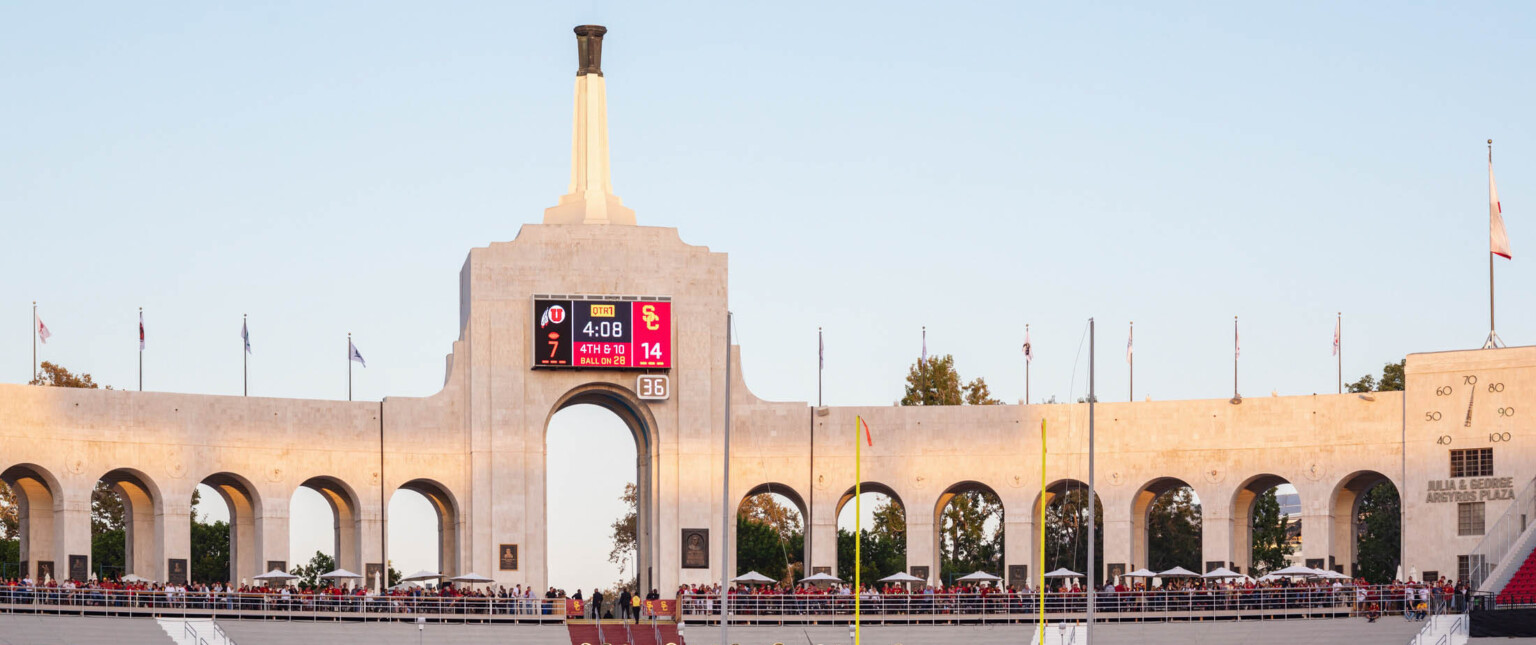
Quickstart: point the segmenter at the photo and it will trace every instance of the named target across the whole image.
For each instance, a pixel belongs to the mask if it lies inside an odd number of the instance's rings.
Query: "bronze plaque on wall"
[[[185,585],[188,583],[188,559],[180,559],[172,558],[168,560],[168,582],[172,584]]]
[[[930,570],[930,566],[912,566],[911,568],[910,575],[924,580],[926,584],[932,584],[929,574]]]
[[[287,572],[286,561],[280,560],[269,560],[267,563],[267,571],[275,570],[280,571]]]
[[[1305,560],[1305,566],[1309,568],[1318,569],[1322,569],[1324,564],[1324,558],[1312,558]]]
[[[825,566],[812,567],[812,574],[824,574],[831,575],[831,567]]]
[[[682,529],[682,568],[688,569],[695,568],[709,568],[709,529]]]
[[[40,583],[50,578],[55,577],[54,561],[37,561],[36,581]]]
[[[84,581],[88,579],[89,575],[89,557],[85,555],[68,555],[69,573],[69,579],[76,581]]]
[[[1008,565],[1008,585],[1021,586],[1029,582],[1028,565]]]
[[[385,575],[383,563],[367,563],[365,566],[365,578],[364,585],[371,588],[378,589],[380,585],[386,585],[390,582],[384,578]]]
[[[519,545],[515,544],[501,544],[499,547],[499,569],[505,571],[517,571],[519,568]]]
[[[1126,565],[1123,563],[1111,563],[1107,565],[1107,580],[1112,581],[1118,577],[1124,575],[1126,572]]]

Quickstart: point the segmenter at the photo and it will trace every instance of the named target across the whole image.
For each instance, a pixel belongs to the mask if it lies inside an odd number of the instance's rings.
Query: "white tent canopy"
[[[1299,565],[1293,565],[1270,573],[1271,576],[1284,576],[1315,577],[1321,575],[1318,570]]]
[[[363,576],[344,569],[339,569],[323,574],[319,577],[322,579],[361,579]]]
[[[121,577],[120,582],[130,583],[149,582],[149,580],[131,573]]]
[[[920,583],[925,581],[925,580],[904,572],[899,572],[890,576],[880,579],[880,582],[901,582],[905,583],[916,582]]]
[[[776,582],[764,575],[759,573],[754,570],[733,579],[732,581],[735,582],[750,584],[770,584]]]
[[[1197,574],[1181,567],[1176,566],[1174,568],[1158,573],[1157,576],[1166,578],[1171,577],[1201,577]]]
[[[1220,567],[1201,575],[1202,578],[1213,579],[1219,579],[1240,578],[1245,577],[1224,567]]]
[[[287,573],[279,569],[274,569],[268,572],[254,576],[253,579],[258,580],[273,580],[284,581],[297,579],[297,576]]]
[[[1129,573],[1123,574],[1123,577],[1138,578],[1149,578],[1158,577],[1157,573],[1145,568],[1142,568]]]
[[[466,573],[466,574],[450,578],[450,582],[475,584],[490,583],[496,582],[491,578],[474,573]]]
[[[421,570],[400,579],[406,582],[432,580],[440,579],[444,576],[440,573]]]
[[[965,576],[958,578],[958,581],[966,582],[981,581],[1001,581],[1000,577],[979,570]]]
[[[820,582],[842,582],[841,578],[825,573],[817,573],[802,579],[801,582],[811,582],[815,583]]]
[[[1083,575],[1063,567],[1051,572],[1045,574],[1045,578],[1076,578],[1083,577]]]

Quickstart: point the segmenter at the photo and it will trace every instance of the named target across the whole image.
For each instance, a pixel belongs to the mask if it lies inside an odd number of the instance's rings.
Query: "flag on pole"
[[[824,341],[819,330],[818,335],[818,343],[819,347],[818,352],[819,363],[818,365],[819,369],[824,369],[825,362],[824,357]]]
[[[242,330],[241,334],[244,342],[244,350],[246,354],[252,354],[249,331],[248,330],[248,323],[244,322],[242,324]]]
[[[358,350],[349,337],[349,360],[359,363],[366,368],[366,362]]]
[[[1240,339],[1236,319],[1234,319],[1234,357],[1236,358],[1240,357]]]
[[[1333,339],[1332,355],[1336,356],[1339,354],[1341,338],[1341,328],[1340,330],[1341,321],[1336,320],[1336,326]]]
[[[859,422],[863,429],[866,440],[868,446],[872,447],[872,436],[870,432],[869,428],[867,424],[862,418],[863,417],[858,417]]]
[[[926,352],[926,329],[924,326],[922,334],[922,347],[920,360],[920,364],[926,365],[927,350]]]
[[[139,313],[139,350],[142,352],[145,348],[145,330],[142,310]]]
[[[51,336],[51,333],[41,319],[35,313],[35,317],[37,326],[37,332],[39,340],[45,344]]]
[[[1128,337],[1128,340],[1126,352],[1126,359],[1128,363],[1132,362],[1133,358],[1133,330]]]
[[[1502,214],[1501,204],[1498,196],[1490,157],[1489,169],[1490,219],[1490,252],[1506,259],[1512,259],[1510,247],[1506,232]]]
[[[1032,344],[1031,344],[1029,331],[1027,329],[1026,334],[1026,338],[1023,345],[1023,352],[1026,358],[1026,362],[1032,362]]]

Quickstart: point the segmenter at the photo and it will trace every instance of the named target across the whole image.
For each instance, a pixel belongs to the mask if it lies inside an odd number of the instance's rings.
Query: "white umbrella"
[[[1145,568],[1142,568],[1129,573],[1123,574],[1123,577],[1138,578],[1153,578],[1158,576],[1157,573]]]
[[[1244,576],[1228,569],[1224,567],[1220,567],[1202,575],[1202,578],[1226,579],[1231,578],[1242,578]]]
[[[755,571],[750,571],[734,579],[731,581],[749,584],[771,584],[777,581]]]
[[[361,579],[364,577],[362,576],[344,569],[339,569],[323,574],[319,577],[322,579]]]
[[[979,570],[958,579],[958,581],[966,582],[979,581],[1001,581],[1000,577]]]
[[[1320,575],[1319,571],[1311,568],[1299,565],[1293,565],[1270,573],[1269,575],[1278,576],[1316,577]]]
[[[400,579],[406,582],[432,580],[440,579],[444,576],[440,573],[422,570]]]
[[[1159,573],[1156,576],[1165,578],[1170,577],[1199,577],[1199,574],[1177,566],[1173,568]]]
[[[149,580],[130,573],[120,578],[120,582],[134,583],[145,582],[149,582]]]
[[[274,569],[268,572],[254,576],[252,579],[266,581],[270,580],[283,581],[293,580],[298,578],[298,576],[287,573],[278,569]]]
[[[811,582],[815,583],[826,582],[842,582],[841,578],[825,573],[817,573],[805,578],[800,581],[803,582]]]
[[[469,573],[448,579],[450,582],[474,584],[491,583],[495,583],[494,579],[473,573]]]
[[[1074,578],[1083,577],[1083,575],[1063,567],[1051,572],[1045,574],[1045,578]]]
[[[902,583],[919,582],[925,582],[925,580],[904,572],[899,572],[897,573],[878,580],[881,582],[898,582]]]
[[[1351,579],[1349,576],[1340,572],[1329,570],[1322,570],[1322,577],[1330,579]]]

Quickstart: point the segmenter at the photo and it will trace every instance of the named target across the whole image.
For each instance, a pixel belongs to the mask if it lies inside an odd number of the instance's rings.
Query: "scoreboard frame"
[[[534,294],[530,299],[531,345],[530,368],[540,370],[601,370],[666,372],[673,367],[676,335],[671,296],[662,296]],[[640,358],[641,353],[651,357],[651,361]]]

